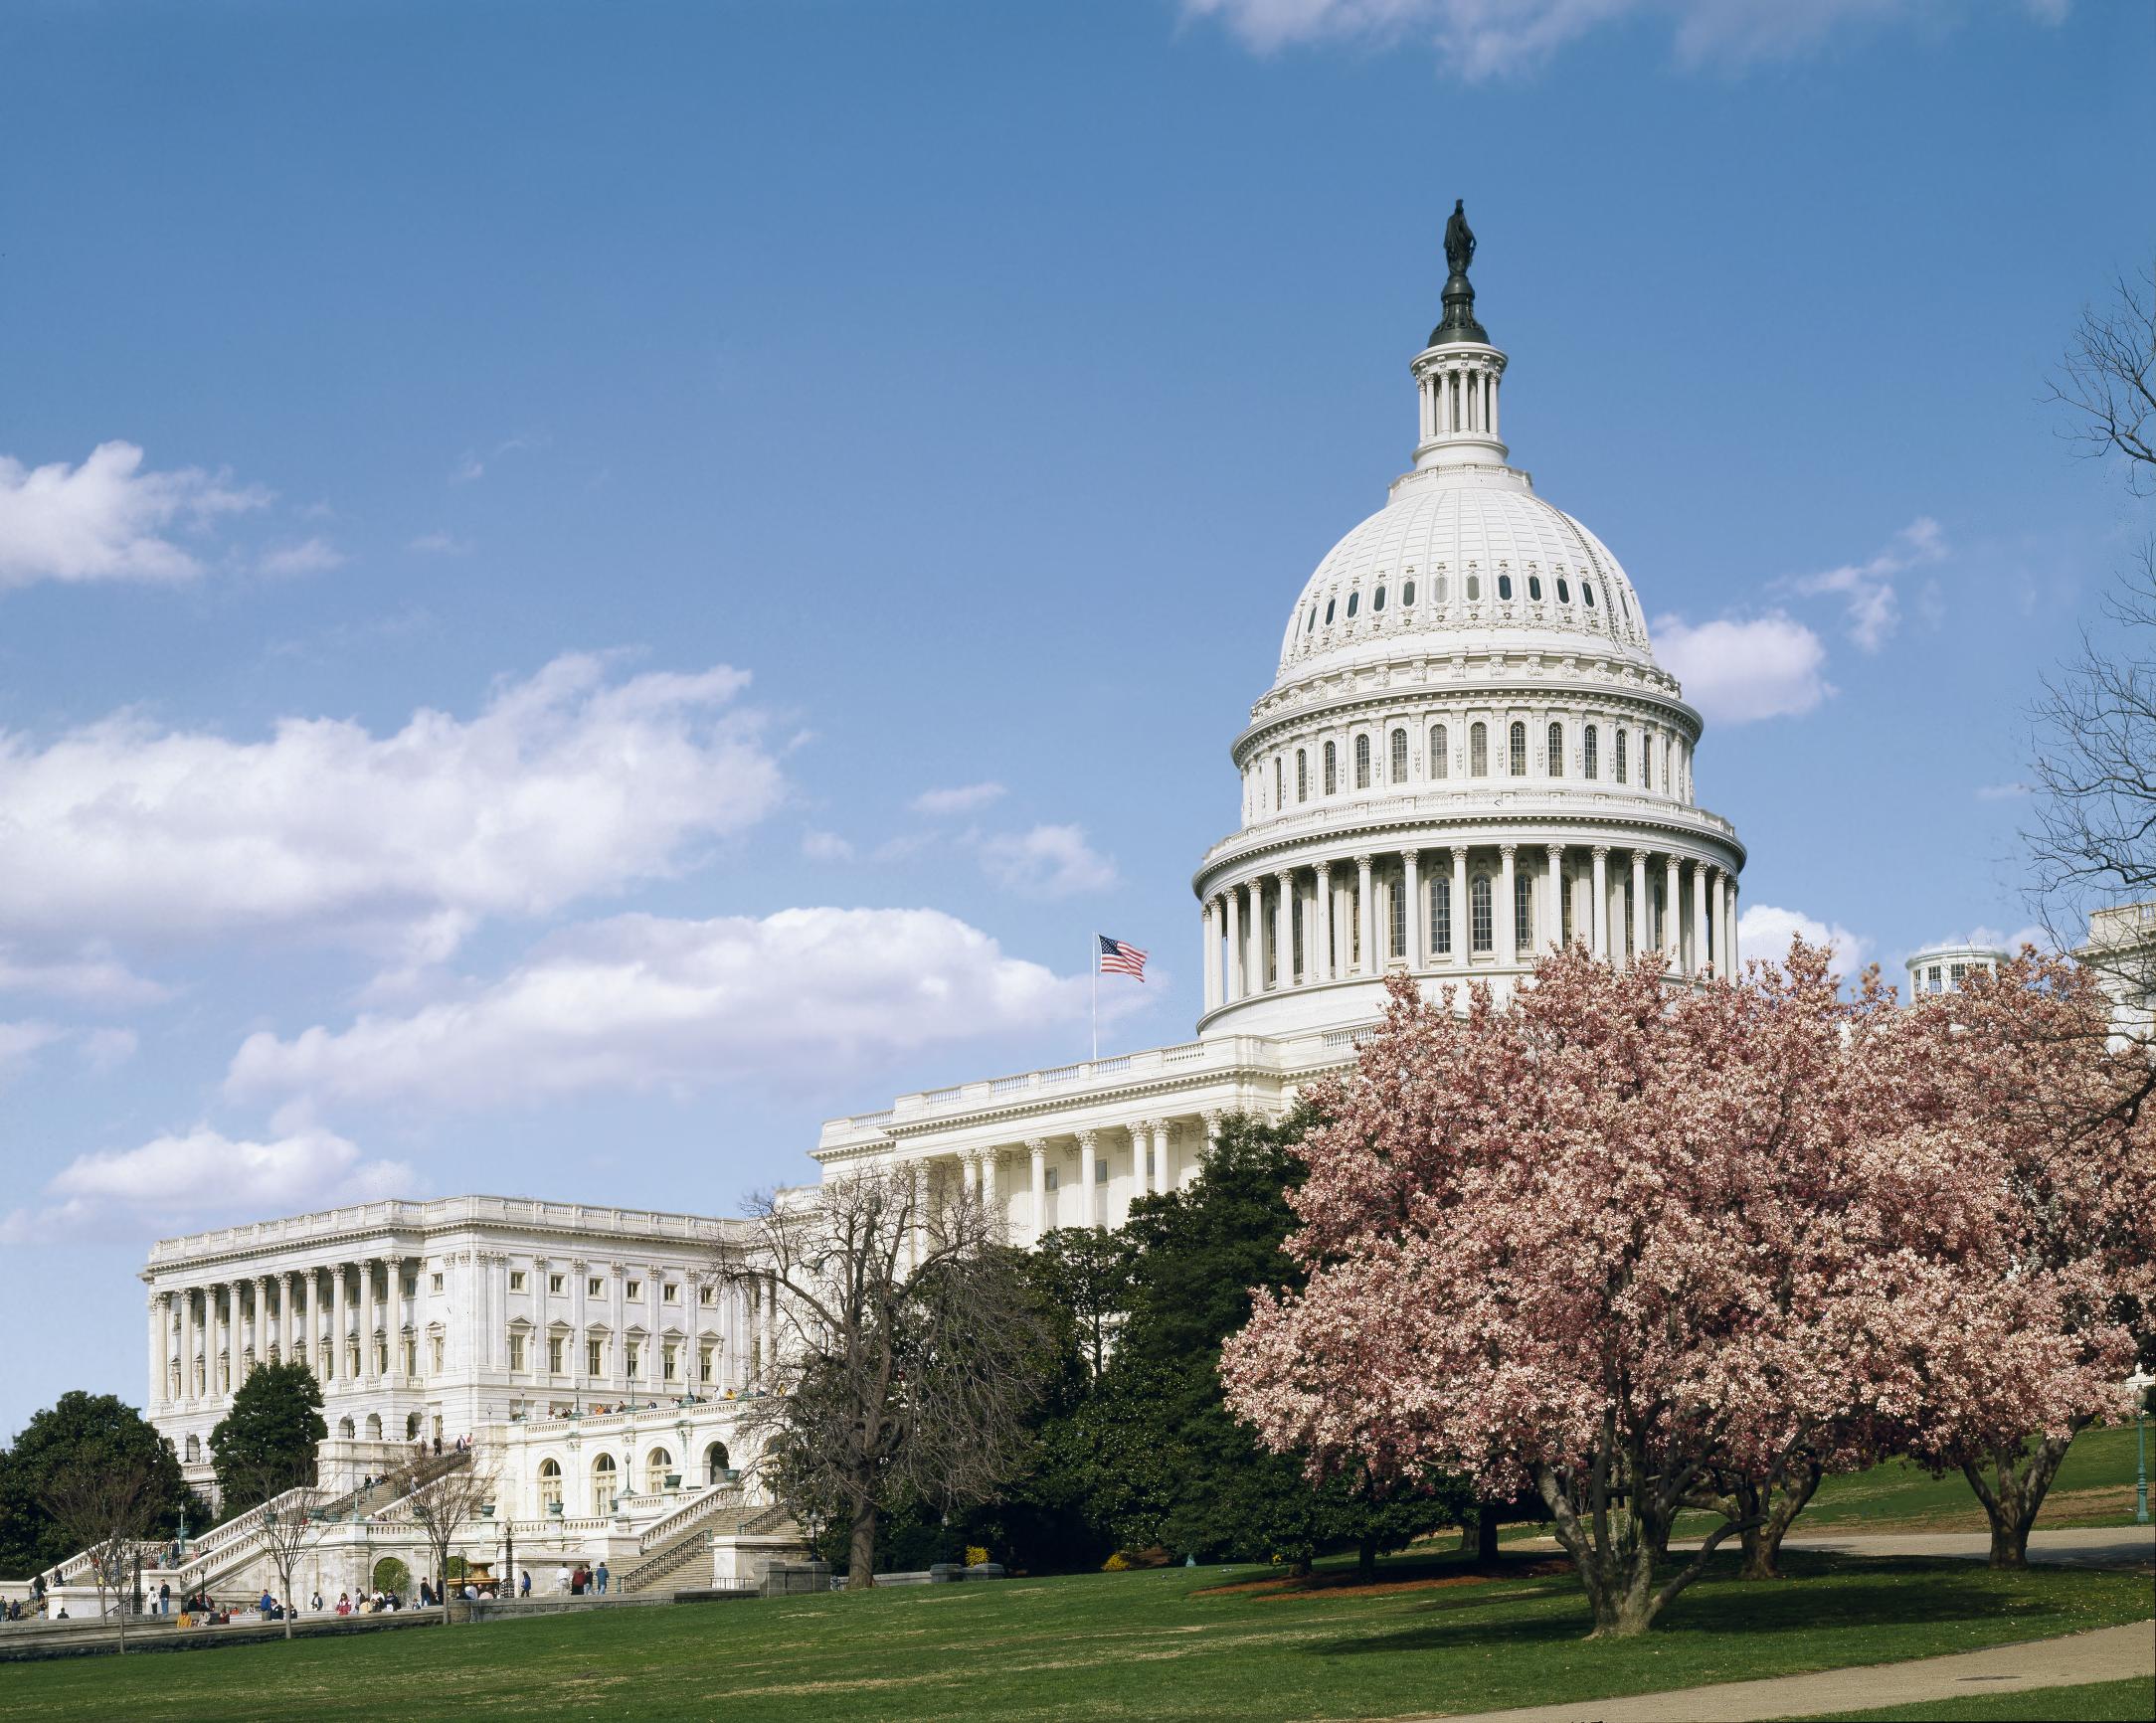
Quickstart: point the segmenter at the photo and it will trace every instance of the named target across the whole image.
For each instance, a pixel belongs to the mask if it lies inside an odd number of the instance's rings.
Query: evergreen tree
[[[316,1482],[316,1445],[327,1436],[320,1385],[311,1369],[301,1362],[259,1363],[250,1371],[235,1394],[226,1416],[214,1427],[210,1437],[214,1470],[226,1514],[237,1513],[285,1490]]]
[[[44,1497],[56,1475],[87,1465],[117,1470],[140,1463],[149,1469],[154,1503],[153,1536],[173,1536],[184,1511],[190,1526],[203,1527],[211,1517],[205,1504],[185,1484],[172,1446],[133,1409],[114,1396],[70,1391],[53,1406],[33,1415],[10,1449],[0,1454],[0,1577],[25,1579],[78,1552],[46,1508]]]

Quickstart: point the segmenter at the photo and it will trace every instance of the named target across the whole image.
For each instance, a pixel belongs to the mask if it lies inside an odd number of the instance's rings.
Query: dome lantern
[[[1474,291],[1467,272],[1478,243],[1464,216],[1464,200],[1458,200],[1445,228],[1444,246],[1450,272],[1443,293],[1443,314],[1425,349],[1411,362],[1419,400],[1419,435],[1413,458],[1417,469],[1472,463],[1506,464],[1509,451],[1499,437],[1499,387],[1508,358],[1489,342],[1487,332],[1474,315]]]

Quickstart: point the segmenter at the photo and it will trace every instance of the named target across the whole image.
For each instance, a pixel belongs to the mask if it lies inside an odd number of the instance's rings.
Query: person
[[[587,1572],[581,1562],[572,1573],[569,1590],[572,1596],[582,1596],[585,1590],[587,1581]]]
[[[310,1597],[309,1608],[311,1613],[320,1614],[324,1608],[323,1598],[317,1587]]]
[[[566,1564],[558,1567],[556,1579],[556,1590],[558,1595],[567,1595],[570,1588],[570,1573]]]
[[[430,1581],[423,1577],[420,1589],[420,1602],[422,1608],[432,1608],[436,1602]]]
[[[170,1614],[170,1606],[171,1592],[169,1582],[161,1582],[158,1589],[157,1614],[162,1617]]]
[[[334,1612],[340,1617],[349,1617],[352,1613],[352,1606],[349,1593],[341,1593]]]
[[[531,1588],[531,1572],[527,1569],[522,1571],[519,1580],[519,1595],[523,1598],[529,1599]]]
[[[436,1458],[441,1457],[443,1448],[441,1435],[438,1430],[433,1439],[433,1453]]]
[[[608,1594],[610,1571],[604,1558],[598,1563],[595,1574],[597,1594],[603,1596]]]

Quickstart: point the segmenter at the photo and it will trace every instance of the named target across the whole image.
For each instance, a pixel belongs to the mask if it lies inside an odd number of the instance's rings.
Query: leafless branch
[[[114,1462],[84,1458],[55,1470],[41,1493],[44,1506],[69,1539],[88,1554],[97,1591],[100,1619],[107,1589],[116,1591],[120,1654],[124,1654],[126,1618],[132,1601],[127,1592],[142,1541],[146,1538],[157,1513],[155,1466],[146,1459]]]

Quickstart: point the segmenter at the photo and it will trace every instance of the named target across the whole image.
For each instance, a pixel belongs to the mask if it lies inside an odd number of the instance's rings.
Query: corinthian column
[[[1246,953],[1241,942],[1241,919],[1239,914],[1241,887],[1229,886],[1222,895],[1225,909],[1225,968],[1224,981],[1226,998],[1231,1001],[1243,998],[1247,990],[1245,986]]]
[[[1367,976],[1381,973],[1383,966],[1377,952],[1374,895],[1372,888],[1372,855],[1362,854],[1355,857],[1357,872],[1357,912],[1359,928],[1360,953],[1359,973]]]
[[[1276,876],[1278,894],[1274,907],[1275,986],[1283,992],[1298,983],[1294,954],[1293,934],[1294,900],[1293,889],[1294,877],[1291,871],[1281,871]]]
[[[1451,939],[1453,963],[1464,972],[1471,964],[1473,932],[1471,910],[1468,893],[1468,852],[1466,846],[1453,846],[1451,850],[1452,868]]]
[[[1724,872],[1715,867],[1711,872],[1711,905],[1709,925],[1712,931],[1712,953],[1716,972],[1725,976],[1733,974],[1734,970],[1726,929]]]
[[[1221,956],[1217,898],[1208,898],[1202,908],[1204,1005],[1208,1012],[1218,1007],[1221,1002]]]
[[[1694,893],[1694,955],[1691,969],[1694,974],[1704,974],[1707,966],[1708,936],[1707,929],[1707,884],[1706,863],[1695,861],[1692,869]]]
[[[1047,1144],[1044,1138],[1032,1138],[1026,1144],[1030,1159],[1031,1184],[1030,1189],[1030,1208],[1033,1242],[1037,1244],[1044,1236],[1046,1229],[1046,1164]]]
[[[1335,910],[1329,863],[1322,860],[1315,865],[1314,927],[1306,932],[1306,939],[1315,938],[1316,943],[1313,960],[1318,980],[1330,981],[1335,978],[1334,942]]]
[[[1080,1146],[1081,1199],[1080,1204],[1081,1224],[1091,1228],[1098,1225],[1095,1195],[1096,1182],[1097,1132],[1089,1129],[1079,1131],[1076,1136]]]
[[[1502,884],[1496,909],[1497,960],[1508,964],[1517,960],[1518,948],[1516,878],[1516,846],[1512,844],[1500,845],[1502,864]]]
[[[1607,857],[1610,850],[1606,844],[1592,847],[1592,893],[1590,905],[1590,944],[1594,955],[1604,960],[1609,960],[1607,915]]]
[[[1632,851],[1633,885],[1632,922],[1632,949],[1635,959],[1644,958],[1648,950],[1649,906],[1646,877],[1647,852],[1641,848]]]
[[[1422,968],[1427,960],[1427,941],[1422,930],[1423,910],[1418,874],[1420,853],[1412,847],[1402,851],[1404,910],[1403,923],[1407,964],[1411,972]]]
[[[1563,947],[1563,912],[1562,891],[1563,845],[1548,845],[1546,851],[1548,892],[1544,915],[1544,944],[1551,948]]]
[[[1666,880],[1664,930],[1664,948],[1673,972],[1683,972],[1684,921],[1679,858],[1673,854],[1666,857]]]

